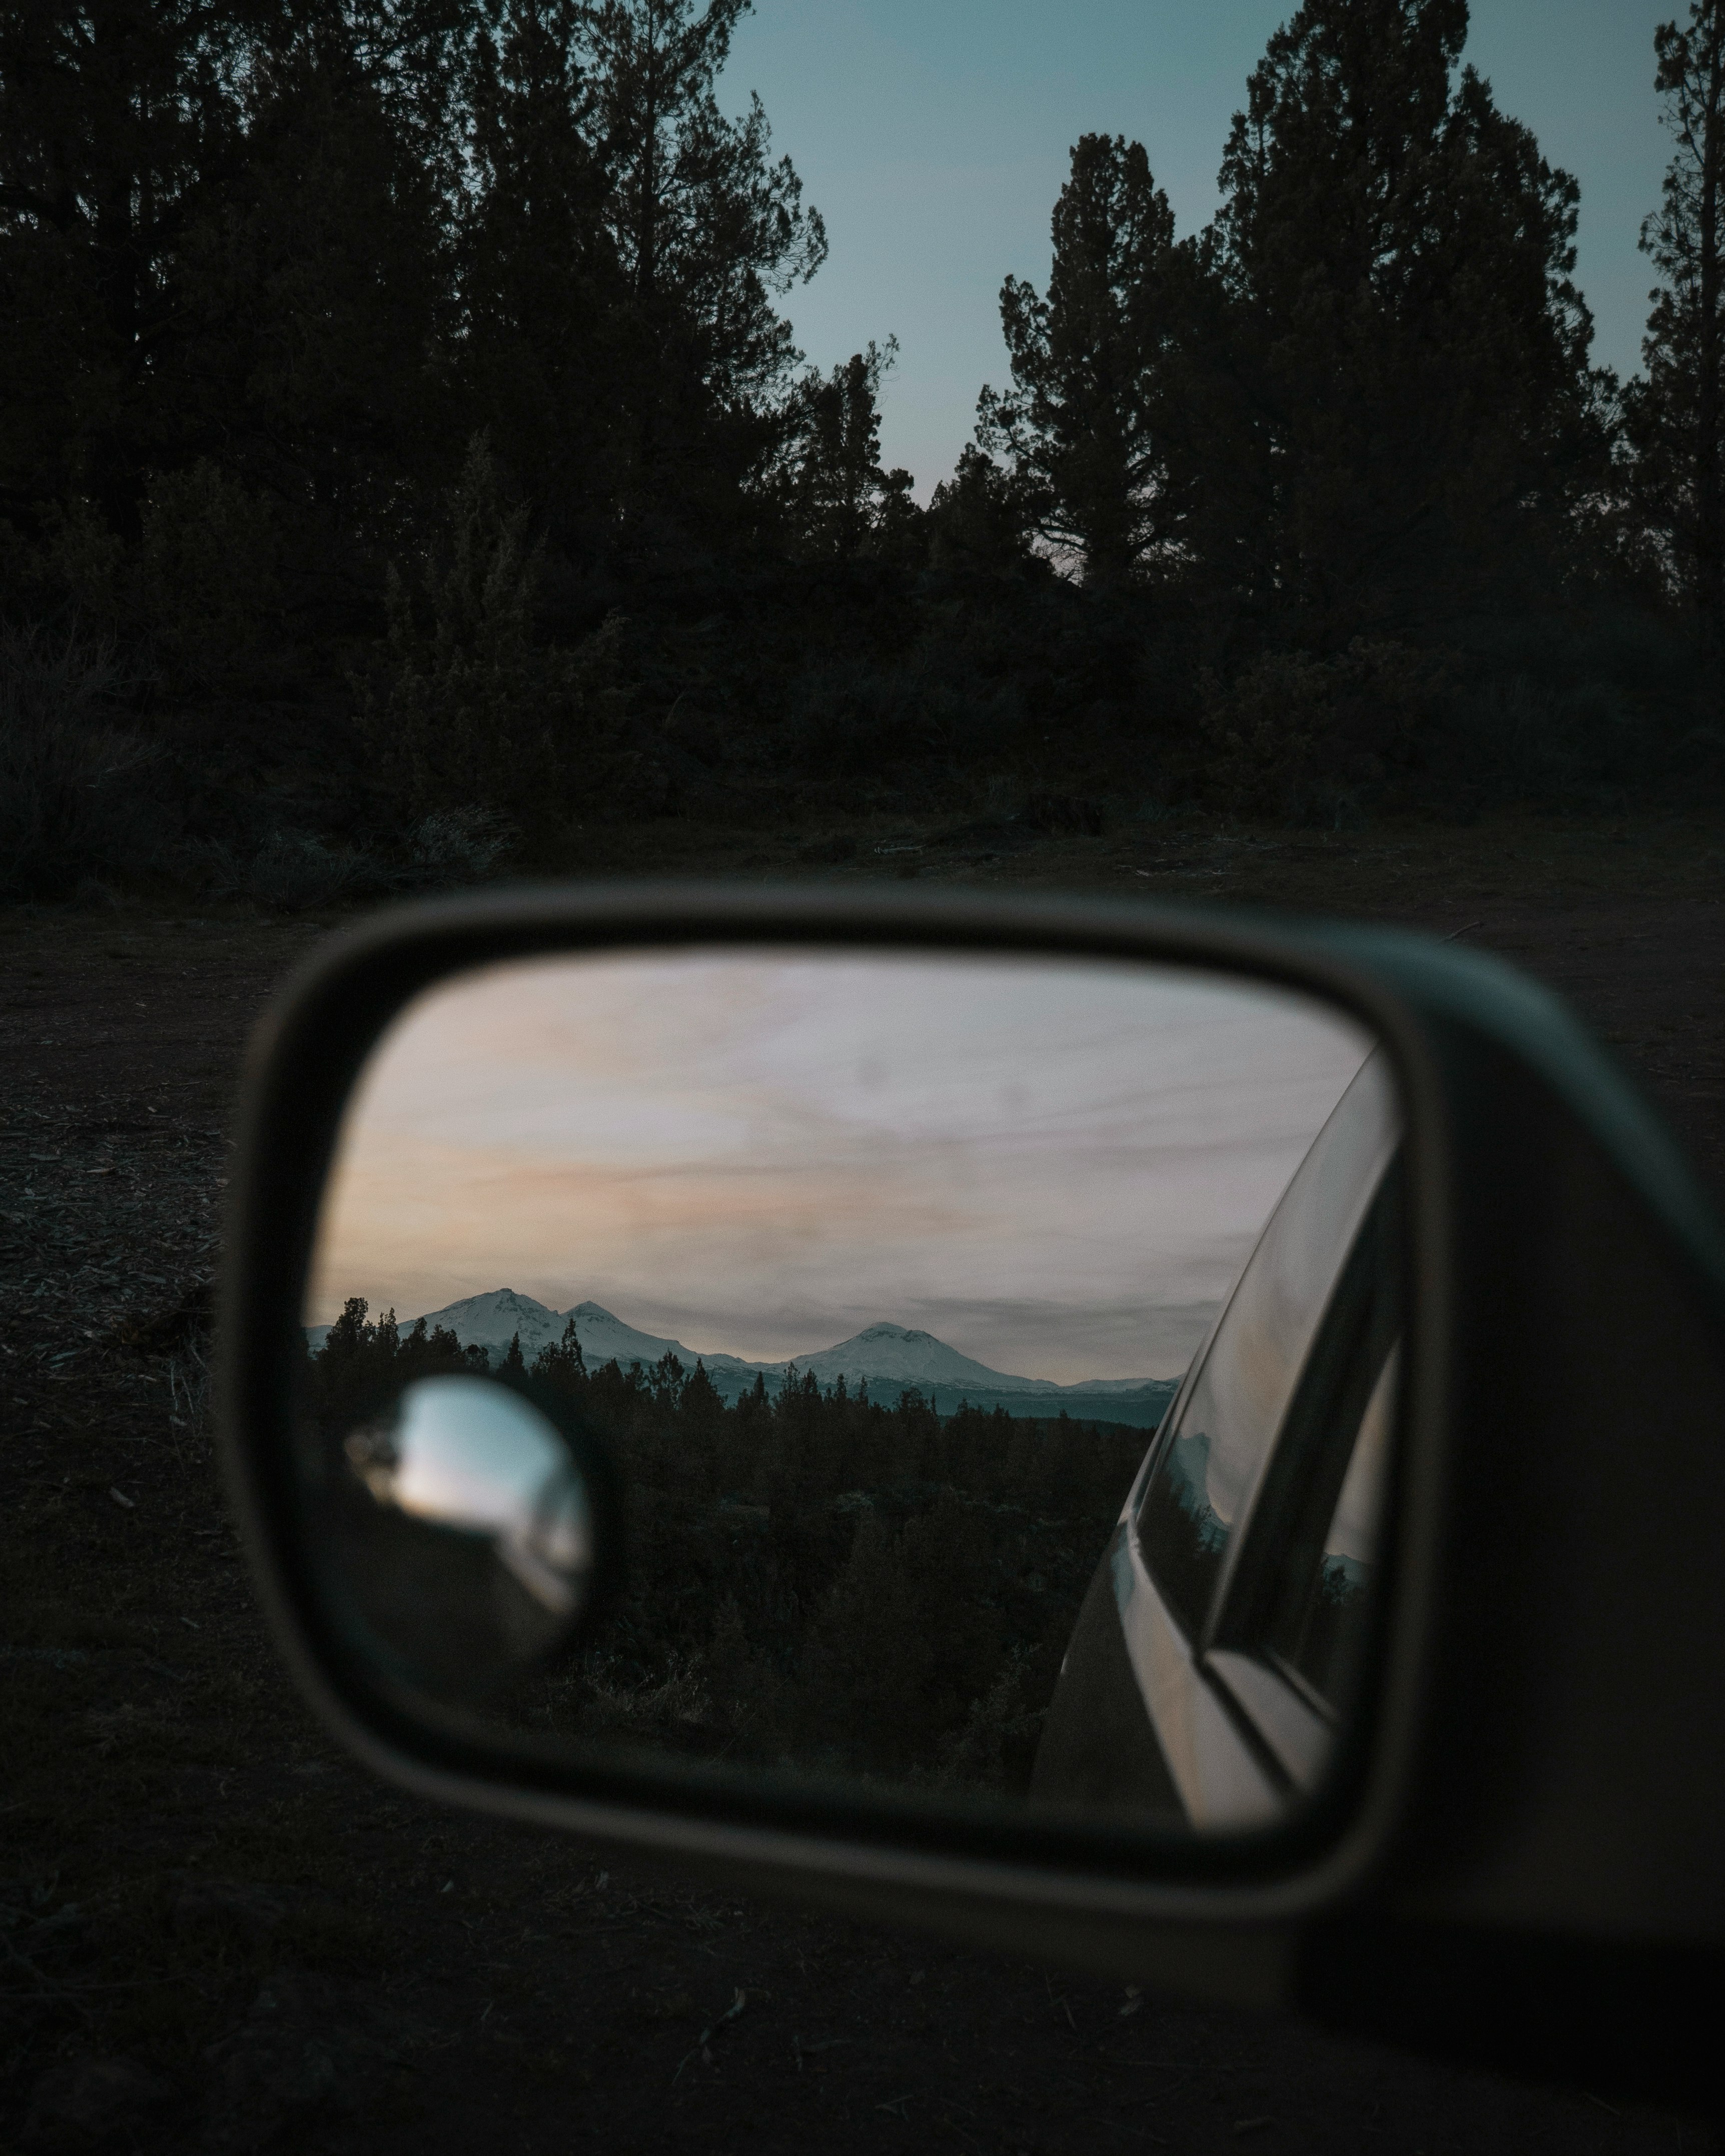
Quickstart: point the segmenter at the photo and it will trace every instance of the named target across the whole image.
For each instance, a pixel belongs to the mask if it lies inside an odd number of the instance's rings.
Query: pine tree
[[[259,57],[248,80],[246,159],[218,202],[187,229],[182,250],[185,319],[182,393],[191,406],[187,431],[311,522],[321,581],[329,578],[331,543],[383,536],[405,492],[447,479],[461,437],[449,359],[456,338],[448,133],[459,124],[453,110],[428,121],[413,78],[433,64],[399,23],[403,51],[382,25],[319,9]]]
[[[873,343],[824,377],[812,372],[801,385],[790,484],[793,512],[801,542],[818,557],[850,560],[860,554],[892,552],[913,530],[917,513],[911,500],[911,475],[901,469],[884,470],[880,463],[880,388],[897,355],[897,340],[890,336],[884,349]]]
[[[1040,558],[1032,551],[1032,511],[1026,500],[1026,488],[1015,474],[992,459],[973,442],[965,445],[952,477],[935,486],[925,517],[930,562],[935,568],[1021,577]]]
[[[502,456],[531,488],[554,544],[599,543],[618,479],[617,371],[613,316],[624,293],[615,241],[607,222],[608,182],[597,135],[594,88],[583,57],[587,11],[575,0],[508,0],[497,28],[476,41],[471,80],[473,185],[461,237],[463,321],[470,389]]]
[[[408,824],[433,814],[483,815],[500,843],[554,831],[593,779],[594,763],[621,721],[624,701],[614,680],[619,623],[609,620],[575,652],[540,648],[532,633],[542,547],[527,536],[528,507],[513,496],[486,435],[471,440],[459,482],[447,495],[447,538],[413,583],[391,564],[385,588],[389,632],[387,675],[364,682],[361,725],[397,811]]]
[[[1173,324],[1170,314],[1173,218],[1165,193],[1155,186],[1142,146],[1119,137],[1086,134],[1072,149],[1070,173],[1053,212],[1054,259],[1045,299],[1027,281],[1008,276],[999,303],[1014,388],[1004,395],[986,387],[979,398],[978,439],[982,449],[1009,458],[1037,527],[1055,548],[1076,553],[1086,583],[1106,587],[1127,580],[1174,539],[1179,521],[1166,465],[1163,437]]]
[[[447,328],[444,230],[460,159],[451,60],[468,43],[479,0],[95,0],[76,10],[12,0],[0,6],[0,504],[31,515],[45,497],[85,495],[123,540],[136,538],[148,475],[213,455],[293,499],[338,508],[349,527],[377,514],[435,433],[435,353]]]
[[[773,300],[816,273],[828,250],[819,213],[802,205],[800,182],[788,158],[770,161],[770,128],[758,97],[739,121],[725,116],[715,90],[744,0],[598,0],[588,18],[594,90],[611,189],[610,217],[626,297],[619,325],[623,367],[619,380],[626,454],[622,504],[637,529],[713,534],[734,526],[772,464],[788,422],[787,388],[800,356]]]
[[[145,470],[173,429],[162,400],[182,326],[177,252],[187,224],[217,198],[244,156],[243,76],[266,10],[263,0],[194,6],[189,0],[92,0],[74,10],[35,0],[8,0],[0,8],[0,507],[27,518],[39,501],[71,486],[90,495],[111,526],[135,536]]]
[[[576,1394],[584,1387],[587,1377],[584,1354],[579,1341],[574,1317],[568,1317],[562,1337],[542,1348],[533,1364],[533,1375],[565,1394]]]
[[[1675,143],[1659,211],[1644,223],[1640,244],[1661,272],[1642,350],[1647,374],[1625,392],[1625,419],[1633,451],[1637,506],[1657,535],[1676,583],[1698,616],[1707,650],[1716,661],[1725,640],[1725,479],[1722,473],[1722,412],[1725,412],[1725,288],[1721,288],[1721,162],[1725,159],[1725,0],[1693,0],[1686,25],[1668,23],[1656,30],[1656,88],[1664,100],[1663,121]]]
[[[1460,608],[1502,603],[1563,551],[1574,503],[1604,469],[1600,387],[1587,367],[1591,320],[1572,281],[1579,187],[1545,161],[1530,131],[1498,110],[1487,83],[1459,61],[1469,22],[1466,0],[1309,0],[1271,38],[1233,125],[1220,176],[1224,205],[1199,258],[1214,290],[1194,318],[1209,342],[1196,353],[1186,462],[1205,501],[1194,536],[1294,639],[1327,651],[1358,634],[1413,629]]]

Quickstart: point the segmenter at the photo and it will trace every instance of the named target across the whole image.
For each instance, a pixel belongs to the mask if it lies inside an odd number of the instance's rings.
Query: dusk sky
[[[733,106],[760,91],[780,151],[789,154],[827,223],[832,255],[814,281],[783,301],[809,357],[824,368],[896,332],[902,355],[883,395],[885,459],[911,470],[922,500],[950,472],[971,432],[978,388],[1008,381],[998,313],[998,290],[1009,271],[1045,285],[1050,213],[1077,136],[1101,131],[1142,140],[1185,235],[1209,220],[1226,131],[1270,33],[1294,11],[1284,0],[759,0],[737,34],[724,90]],[[1466,56],[1491,81],[1501,107],[1532,127],[1548,158],[1574,173],[1582,187],[1579,279],[1596,319],[1595,359],[1625,373],[1637,371],[1652,267],[1635,247],[1642,218],[1655,209],[1671,145],[1658,123],[1651,39],[1656,23],[1687,11],[1667,0],[1476,0]]]
[[[1019,961],[810,957],[793,952],[522,962],[466,978],[413,1006],[374,1057],[347,1122],[305,1318],[326,1322],[351,1294],[408,1317],[506,1286],[560,1310],[590,1298],[641,1329],[757,1360],[816,1352],[880,1320],[922,1329],[1009,1374],[1056,1379],[1167,1376],[1182,1370],[1289,1177],[1368,1049],[1357,1029],[1291,995],[1155,969]]]

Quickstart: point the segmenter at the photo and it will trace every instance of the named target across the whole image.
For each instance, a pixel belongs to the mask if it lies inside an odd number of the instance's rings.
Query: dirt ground
[[[336,1756],[290,1690],[263,1638],[216,1487],[204,1419],[203,1288],[216,1255],[234,1078],[243,1037],[271,984],[334,917],[280,921],[239,911],[198,916],[145,899],[0,915],[0,1491],[8,1524],[0,1630],[5,1765],[0,1817],[0,2147],[352,2152],[683,2148],[1072,2150],[1524,2151],[1594,2156],[1706,2146],[1697,2125],[1579,2092],[1533,2089],[1335,2041],[1293,2022],[1167,2010],[1128,1989],[901,1934],[767,1907],[562,1840],[445,1813],[393,1793]],[[1655,1099],[1725,1203],[1725,818],[1675,815],[1609,824],[1538,820],[1317,839],[1162,824],[1107,837],[1023,843],[1015,833],[857,826],[762,839],[670,825],[595,839],[590,870],[922,879],[1299,907],[1408,923],[1502,953],[1563,990]]]

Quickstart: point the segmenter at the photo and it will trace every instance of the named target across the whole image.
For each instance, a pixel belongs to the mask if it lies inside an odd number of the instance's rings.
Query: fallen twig
[[[680,2062],[673,2076],[674,2086],[690,2061],[698,2054],[706,2058],[709,2044],[722,2028],[742,2013],[747,2002],[747,1993],[740,1989],[736,1991],[732,2005],[707,2027],[702,2030],[696,2044]]]

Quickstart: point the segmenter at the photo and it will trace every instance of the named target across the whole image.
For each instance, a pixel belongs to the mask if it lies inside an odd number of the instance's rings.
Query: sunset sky
[[[504,1286],[560,1309],[590,1298],[642,1329],[758,1360],[815,1352],[880,1320],[924,1329],[999,1370],[1057,1380],[1168,1375],[1182,1368],[1288,1178],[1369,1046],[1357,1029],[1294,997],[1160,969],[1043,962],[785,953],[651,954],[511,963],[444,985],[412,1007],[380,1045],[351,1110],[321,1235],[306,1322],[326,1322],[353,1293],[407,1317]]]

